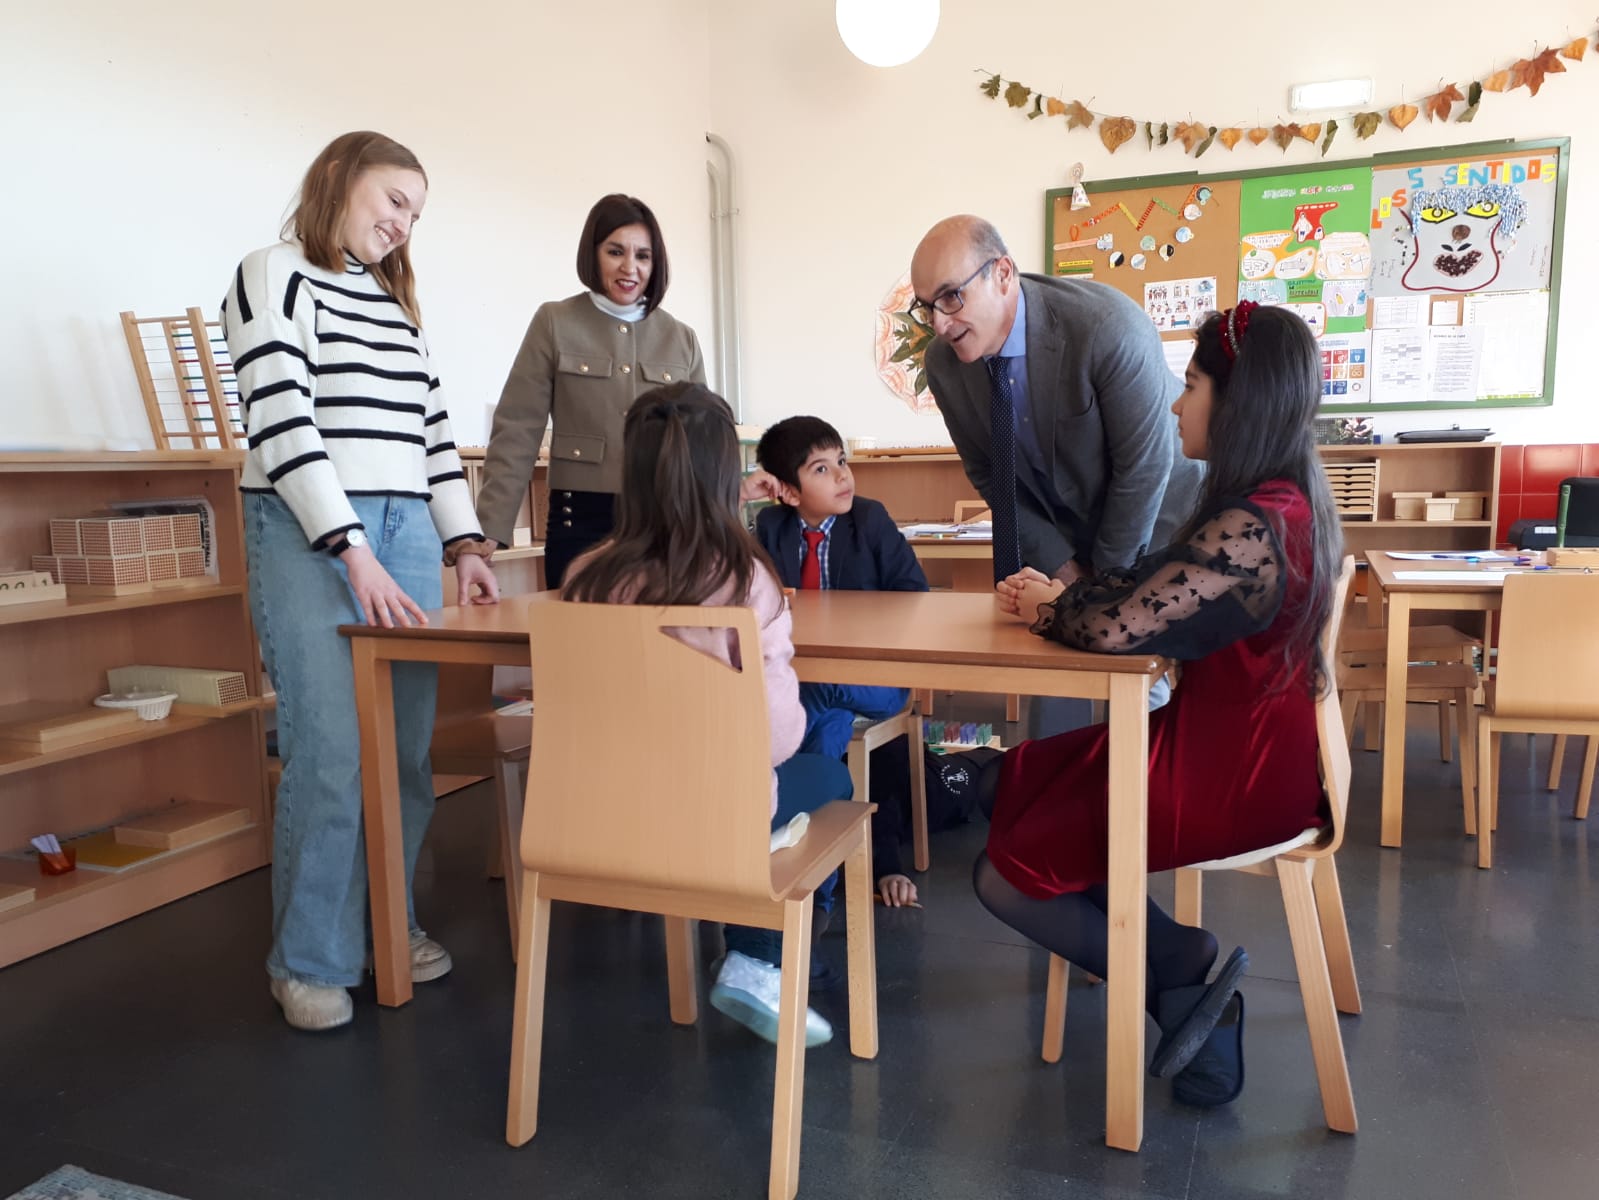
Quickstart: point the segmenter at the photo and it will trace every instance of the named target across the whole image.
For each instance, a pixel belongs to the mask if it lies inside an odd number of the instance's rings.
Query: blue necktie
[[[997,582],[1019,571],[1021,567],[1017,527],[1016,482],[1015,409],[1008,359],[997,355],[986,360],[991,382],[990,396],[991,464],[990,484],[992,509],[994,577]]]

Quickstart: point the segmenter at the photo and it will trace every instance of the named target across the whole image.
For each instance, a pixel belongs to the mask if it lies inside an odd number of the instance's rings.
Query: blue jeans
[[[800,699],[807,716],[807,730],[798,753],[817,754],[836,759],[844,757],[853,734],[853,722],[857,716],[877,720],[888,719],[903,710],[909,699],[909,690],[890,687],[801,683]]]
[[[283,768],[276,801],[272,868],[273,944],[267,960],[268,975],[330,987],[359,984],[367,944],[367,874],[362,820],[359,728],[355,712],[351,648],[336,627],[364,621],[342,561],[309,546],[298,522],[279,496],[247,492],[243,498],[251,613],[277,699],[278,749]],[[401,814],[408,912],[412,929],[416,927],[411,887],[420,847],[434,808],[429,749],[435,712],[437,669],[433,664],[394,663],[393,671]],[[425,500],[409,498],[350,497],[377,557],[399,586],[424,610],[441,606],[440,543]]]
[[[801,812],[811,812],[834,800],[853,799],[853,785],[847,767],[837,758],[799,752],[777,767],[778,807],[771,824],[773,830],[785,825]],[[781,965],[781,932],[774,930],[728,925],[724,927],[725,948],[774,965]],[[836,871],[815,892],[817,906],[824,911],[831,910],[837,878]]]

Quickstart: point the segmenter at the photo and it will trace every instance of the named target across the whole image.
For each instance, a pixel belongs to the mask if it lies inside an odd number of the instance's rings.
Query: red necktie
[[[802,533],[806,543],[806,553],[802,562],[800,588],[804,590],[821,590],[820,547],[826,535],[824,530],[803,529]]]

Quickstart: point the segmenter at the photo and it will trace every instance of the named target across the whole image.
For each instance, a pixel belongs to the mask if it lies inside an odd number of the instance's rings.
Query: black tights
[[[973,882],[978,898],[995,917],[1043,947],[1102,979],[1108,977],[1108,892],[1103,884],[1041,900],[1024,894],[1007,881],[982,852],[974,863]],[[1170,988],[1203,983],[1219,951],[1215,938],[1205,930],[1177,923],[1151,899],[1147,908],[1147,946],[1146,1006],[1153,1011],[1156,994]],[[979,803],[991,818],[1001,759],[994,759],[979,778]]]

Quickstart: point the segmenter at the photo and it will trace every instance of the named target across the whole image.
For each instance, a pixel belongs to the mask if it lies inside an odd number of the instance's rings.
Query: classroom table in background
[[[1469,562],[1456,559],[1397,559],[1382,551],[1367,552],[1371,586],[1367,619],[1374,625],[1380,623],[1383,605],[1386,600],[1387,641],[1383,739],[1381,845],[1396,848],[1401,846],[1404,784],[1407,682],[1411,617],[1418,611],[1483,612],[1486,616],[1501,607],[1503,574],[1509,562]],[[1485,652],[1490,643],[1485,627],[1483,641]]]
[[[1024,624],[999,617],[990,596],[965,593],[883,593],[816,591],[793,596],[795,668],[800,680],[1084,698],[1109,701],[1109,976],[1107,985],[1106,1142],[1113,1147],[1136,1152],[1142,1142],[1146,960],[1148,693],[1167,664],[1154,656],[1094,654],[1072,651],[1032,635]],[[351,640],[361,738],[363,797],[378,1002],[398,1006],[411,998],[398,797],[392,675],[394,661],[529,665],[528,623],[536,604],[559,602],[558,593],[503,597],[500,605],[450,608],[429,613],[429,625],[389,629],[351,624],[340,628]]]
[[[907,538],[932,587],[962,592],[992,593],[994,587],[992,545],[992,538],[952,537],[922,537]]]

